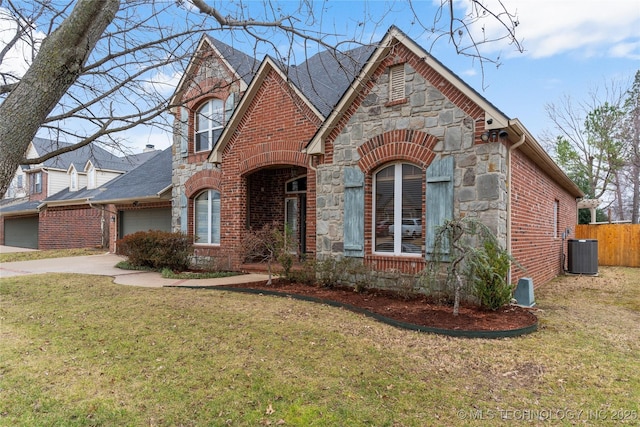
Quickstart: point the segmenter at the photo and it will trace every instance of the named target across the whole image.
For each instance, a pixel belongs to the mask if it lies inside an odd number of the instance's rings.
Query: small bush
[[[484,250],[477,253],[478,261],[473,264],[474,292],[482,307],[495,311],[509,303],[512,297],[513,287],[507,280],[507,276],[510,266],[511,257],[508,255],[507,251],[501,248],[495,240],[486,240],[483,245]]]
[[[358,292],[363,291],[370,286],[371,280],[371,270],[358,259],[348,258],[333,259],[335,258],[327,258],[317,264],[317,278],[319,283],[323,286],[330,288],[342,285],[351,286]]]
[[[145,232],[137,232],[126,236],[116,242],[117,253],[126,256],[130,265],[141,267],[148,267],[159,270],[165,268],[180,271],[188,269],[190,264],[190,258],[192,251],[192,238],[182,233],[172,233],[153,230]]]
[[[317,282],[316,275],[317,263],[314,258],[309,258],[304,261],[298,268],[294,268],[290,270],[288,279],[292,282],[299,283],[307,285],[312,285]]]

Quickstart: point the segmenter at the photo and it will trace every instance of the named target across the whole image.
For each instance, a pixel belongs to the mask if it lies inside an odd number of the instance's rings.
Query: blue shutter
[[[180,228],[181,232],[186,234],[188,231],[188,210],[187,206],[188,206],[186,194],[182,193],[180,197]]]
[[[435,253],[435,240],[437,227],[443,225],[445,221],[453,219],[454,191],[454,158],[450,156],[442,159],[434,160],[427,169],[426,174],[426,256],[427,260],[433,260]],[[448,260],[449,248],[448,242],[443,242],[440,255],[440,259],[445,261]]]
[[[185,107],[181,107],[180,114],[180,148],[181,156],[185,158],[188,154],[188,111]]]
[[[364,257],[364,175],[358,168],[344,168],[344,184],[345,188],[344,201],[344,255],[351,257]]]

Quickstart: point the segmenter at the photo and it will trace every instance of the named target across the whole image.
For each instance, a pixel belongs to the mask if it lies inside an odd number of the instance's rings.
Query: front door
[[[286,183],[285,194],[285,223],[292,234],[292,238],[296,243],[297,248],[292,248],[291,251],[302,254],[306,252],[306,223],[306,176],[302,176],[291,180]]]

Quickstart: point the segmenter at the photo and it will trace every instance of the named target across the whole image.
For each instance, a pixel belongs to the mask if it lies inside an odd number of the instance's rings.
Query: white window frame
[[[92,189],[96,187],[96,171],[95,167],[92,165],[88,168],[87,175],[87,187],[88,189]]]
[[[76,169],[72,168],[70,175],[70,190],[75,192],[78,188],[78,174]]]
[[[405,164],[418,167],[410,162],[395,162],[385,164],[373,173],[372,209],[372,246],[372,253],[376,255],[390,256],[423,257],[422,250],[418,253],[402,252],[402,240],[403,236],[402,231],[403,215],[402,196],[403,198],[402,187],[403,181],[402,168]],[[390,166],[394,166],[394,204],[393,208],[394,216],[394,227],[393,240],[394,248],[393,252],[388,252],[376,251],[377,237],[375,232],[375,228],[377,223],[376,213],[377,199],[377,184],[378,186],[377,174],[381,171]],[[425,207],[423,202],[421,205],[421,213],[420,217],[423,221]]]
[[[213,147],[214,143],[213,139],[215,131],[223,129],[225,117],[225,103],[222,99],[212,98],[205,102],[197,111],[195,115],[194,128],[194,152],[210,151]],[[207,147],[198,147],[198,135],[204,134],[207,138]]]
[[[34,185],[33,190],[35,194],[39,194],[42,193],[42,172],[40,171],[33,174],[34,178]]]
[[[196,245],[219,245],[221,232],[220,227],[221,220],[220,195],[219,191],[212,189],[208,189],[199,193],[193,200],[194,212],[193,210],[194,222],[193,221],[194,226],[193,231]],[[206,219],[207,224],[206,241],[198,240],[199,236],[198,235],[199,224],[198,217],[198,200],[203,194],[207,194]],[[216,208],[215,204],[214,195],[218,195]],[[216,220],[217,230],[217,235],[216,232],[216,227],[212,224],[213,220]],[[213,217],[217,213],[217,218]]]

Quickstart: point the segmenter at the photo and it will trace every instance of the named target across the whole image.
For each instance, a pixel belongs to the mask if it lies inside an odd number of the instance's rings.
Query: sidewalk
[[[54,258],[30,261],[9,262],[0,264],[0,278],[49,273],[71,273],[109,276],[113,277],[115,283],[124,285],[144,287],[158,287],[177,286],[182,287],[215,286],[230,286],[238,284],[265,281],[269,278],[267,274],[249,274],[213,279],[168,279],[162,278],[160,273],[128,270],[122,270],[114,266],[125,258],[109,253],[99,255],[81,256],[76,257]]]

